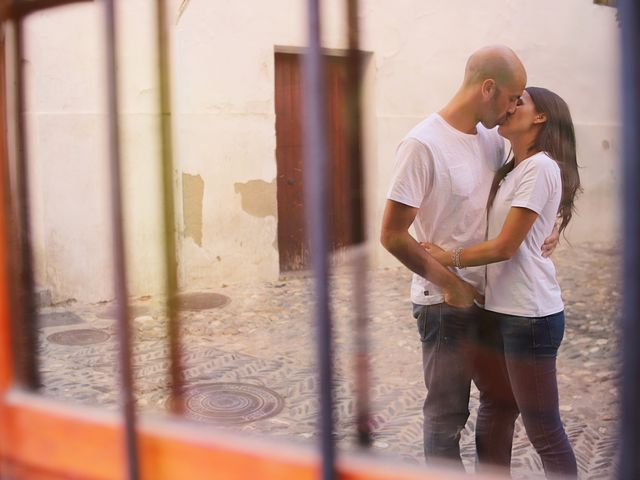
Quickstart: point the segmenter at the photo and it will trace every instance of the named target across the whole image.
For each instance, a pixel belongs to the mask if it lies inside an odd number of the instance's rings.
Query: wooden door
[[[305,223],[303,191],[303,135],[302,114],[303,110],[302,73],[302,55],[277,53],[275,59],[275,84],[277,181],[278,221],[278,243],[281,271],[303,270],[309,267],[309,250],[305,235]],[[325,56],[328,148],[330,178],[329,205],[330,244],[332,252],[351,244],[351,206],[349,194],[350,171],[347,153],[345,103],[347,58],[335,56]]]

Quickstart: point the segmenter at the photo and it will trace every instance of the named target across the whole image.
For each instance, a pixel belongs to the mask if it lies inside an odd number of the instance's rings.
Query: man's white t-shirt
[[[486,203],[494,175],[504,160],[504,142],[495,129],[490,130],[478,124],[476,134],[469,134],[458,131],[450,125],[438,114],[432,114],[412,129],[398,147],[396,154],[396,167],[387,198],[412,207],[419,209],[413,224],[417,241],[434,243],[445,249],[452,249],[458,246],[467,247],[485,240],[486,228]],[[411,291],[411,299],[413,303],[424,305],[440,303],[444,301],[442,289],[414,273]],[[484,291],[485,267],[472,267],[460,270],[456,273],[480,291]]]
[[[517,316],[536,317],[551,315],[562,311],[564,307],[554,265],[551,259],[542,257],[541,248],[545,239],[553,229],[562,195],[561,173],[558,164],[545,153],[538,153],[522,161],[505,177],[498,190],[488,216],[488,238],[496,238],[500,232],[511,207],[521,207],[529,209],[537,213],[538,217],[515,254],[510,260],[487,265],[487,282],[485,308],[490,311]]]

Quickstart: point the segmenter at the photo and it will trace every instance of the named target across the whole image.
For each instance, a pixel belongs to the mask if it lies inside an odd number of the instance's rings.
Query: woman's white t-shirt
[[[521,207],[529,209],[537,213],[538,217],[515,254],[510,260],[487,265],[487,279],[485,305],[487,310],[505,314],[532,317],[546,316],[560,312],[564,307],[554,265],[551,259],[543,257],[541,251],[542,244],[552,231],[557,215],[562,193],[561,174],[558,164],[545,153],[538,153],[522,161],[505,177],[497,191],[493,204],[488,214],[488,238],[496,238],[501,231],[510,208]]]

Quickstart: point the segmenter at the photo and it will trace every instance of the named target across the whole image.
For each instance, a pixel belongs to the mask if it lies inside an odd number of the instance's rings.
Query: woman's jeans
[[[561,475],[577,477],[576,459],[560,419],[556,367],[556,356],[564,334],[564,312],[542,317],[523,317],[486,312],[485,327],[496,333],[487,344],[487,352],[494,351],[493,368],[480,368],[476,383],[480,391],[480,404],[476,428],[476,443],[479,463],[509,466],[514,425],[519,412],[522,416],[523,423],[529,439],[540,456],[547,476]],[[501,362],[499,352],[503,353]]]

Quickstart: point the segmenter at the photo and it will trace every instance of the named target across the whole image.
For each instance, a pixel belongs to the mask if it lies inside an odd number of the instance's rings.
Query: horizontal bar
[[[274,52],[284,54],[304,55],[308,51],[308,47],[301,47],[281,45],[274,45]],[[336,48],[321,47],[320,50],[323,56],[330,56],[347,58],[349,54],[349,50]],[[360,49],[359,53],[362,58],[373,55],[374,52],[370,50],[364,50]]]
[[[24,0],[16,2],[10,2],[7,0],[4,1],[0,0],[0,21],[4,21],[8,19],[15,19],[23,17],[35,12],[76,3],[82,3],[93,2],[96,0]]]
[[[217,431],[210,425],[165,418],[145,417],[139,424],[141,472],[144,480],[173,480],[177,478],[187,478],[191,480],[209,480],[214,472],[216,478],[227,480],[315,480],[320,469],[320,457],[313,447],[271,438],[244,435],[227,431]],[[59,475],[63,478],[90,478],[98,480],[121,480],[125,460],[121,445],[121,422],[118,413],[80,405],[71,405],[22,391],[12,391],[0,404],[2,428],[12,441],[6,447],[10,461],[32,468]],[[454,480],[471,478],[451,470],[435,470],[405,465],[369,455],[362,455],[345,453],[337,463],[338,477],[344,480]],[[506,478],[506,476],[473,476],[474,480]]]

